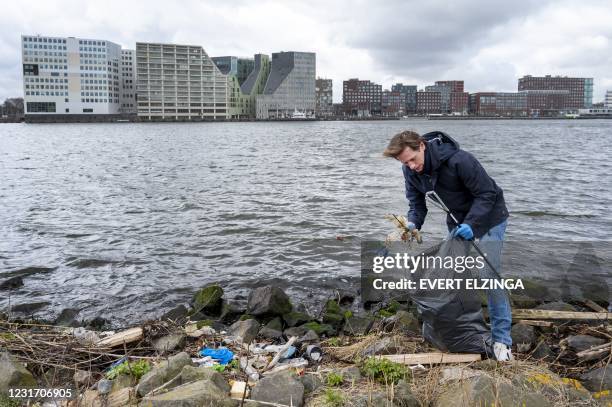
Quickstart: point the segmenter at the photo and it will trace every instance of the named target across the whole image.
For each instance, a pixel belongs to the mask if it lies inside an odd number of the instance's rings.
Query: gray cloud
[[[160,41],[202,45],[210,55],[251,55],[258,52],[270,53],[282,50],[313,51],[317,53],[317,74],[334,80],[334,100],[341,100],[342,80],[354,77],[372,80],[387,87],[398,80],[423,86],[442,79],[465,79],[467,91],[495,90],[508,91],[516,89],[517,77],[527,74],[541,74],[591,76],[595,78],[595,101],[601,100],[606,88],[612,88],[612,6],[604,1],[582,3],[577,0],[500,2],[473,0],[458,2],[431,1],[427,2],[389,0],[375,4],[367,0],[330,2],[321,0],[286,2],[278,0],[213,2],[190,0],[173,3],[158,1],[91,1],[60,0],[52,2],[36,1],[14,5],[7,2],[0,17],[0,98],[22,95],[20,34],[41,34],[103,38],[133,49],[136,41]]]

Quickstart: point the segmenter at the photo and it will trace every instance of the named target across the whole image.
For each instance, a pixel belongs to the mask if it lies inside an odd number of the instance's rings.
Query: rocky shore
[[[416,310],[410,302],[384,301],[365,311],[358,306],[356,295],[340,292],[321,305],[318,315],[309,315],[305,309],[293,303],[279,286],[266,286],[253,289],[245,305],[225,300],[223,287],[213,284],[198,290],[188,307],[183,305],[167,311],[161,318],[125,330],[105,331],[106,320],[77,321],[75,311],[66,310],[52,323],[3,316],[0,320],[0,406],[40,405],[45,406],[437,406],[612,406],[612,330],[608,320],[515,320],[512,331],[516,361],[507,363],[475,359],[459,363],[441,363],[440,352],[423,340]],[[575,312],[592,311],[603,304],[542,303],[533,296],[516,296],[512,299],[516,308]],[[16,398],[14,389],[70,389],[72,397],[62,400],[49,397]]]

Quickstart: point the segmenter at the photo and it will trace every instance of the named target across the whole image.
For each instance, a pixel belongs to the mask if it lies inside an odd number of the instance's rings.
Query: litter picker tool
[[[425,195],[433,204],[447,213],[454,223],[457,228],[460,224],[457,219],[435,191],[431,191],[427,191]],[[478,246],[472,238],[469,241],[478,253],[485,261],[492,272],[495,278],[501,279],[500,275],[496,269],[491,263],[486,256]]]

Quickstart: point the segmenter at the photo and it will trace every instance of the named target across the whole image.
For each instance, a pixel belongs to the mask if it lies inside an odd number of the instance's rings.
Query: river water
[[[594,272],[598,285],[611,286],[612,197],[612,120],[454,121],[404,120],[360,122],[36,124],[5,124],[0,127],[0,281],[9,276],[23,275],[24,286],[10,292],[0,290],[0,311],[25,303],[39,303],[36,316],[51,318],[66,307],[79,308],[84,319],[100,315],[120,324],[156,317],[173,306],[188,301],[195,290],[209,282],[221,282],[229,296],[244,301],[250,288],[270,282],[280,284],[294,299],[314,308],[338,288],[353,287],[359,273],[359,246],[363,239],[381,240],[394,229],[383,217],[386,213],[405,213],[404,181],[398,162],[380,156],[390,137],[401,130],[446,131],[479,160],[504,191],[511,214],[506,238],[524,248],[508,258],[528,257],[514,270],[504,262],[504,272],[534,275],[552,283],[560,277],[555,272],[576,257],[578,250],[566,242],[587,242],[598,267]],[[432,208],[424,227],[425,242],[438,241],[445,233],[444,215]],[[593,274],[578,276],[577,280],[592,280]]]

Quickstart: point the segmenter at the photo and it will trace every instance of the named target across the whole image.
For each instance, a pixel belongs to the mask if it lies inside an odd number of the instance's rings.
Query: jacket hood
[[[435,171],[440,165],[446,161],[460,149],[459,143],[447,134],[440,131],[428,132],[422,136],[427,142],[427,148],[431,150],[432,170]]]

